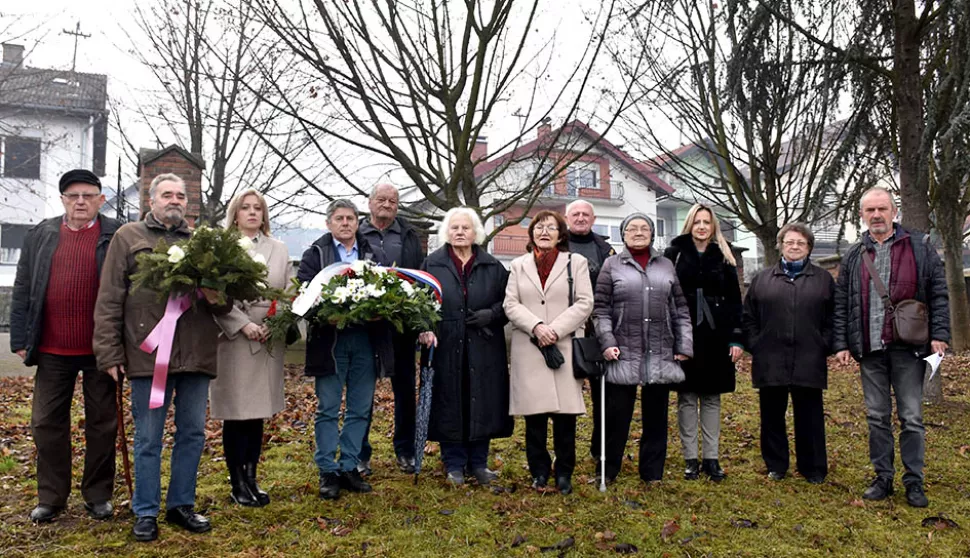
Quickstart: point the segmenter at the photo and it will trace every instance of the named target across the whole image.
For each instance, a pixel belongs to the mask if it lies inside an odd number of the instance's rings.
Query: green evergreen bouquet
[[[162,238],[151,252],[143,252],[136,255],[137,271],[131,275],[132,290],[145,288],[158,292],[160,301],[172,295],[191,295],[194,304],[195,294],[199,288],[209,288],[219,293],[219,304],[225,304],[227,298],[242,301],[253,301],[263,299],[276,299],[279,295],[278,290],[268,288],[266,283],[267,273],[266,261],[260,254],[254,254],[254,246],[248,238],[242,237],[238,231],[202,226],[194,231],[189,239],[170,245]]]

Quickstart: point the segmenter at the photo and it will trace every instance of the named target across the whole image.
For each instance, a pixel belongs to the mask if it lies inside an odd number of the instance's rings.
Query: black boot
[[[724,470],[721,468],[717,459],[703,459],[701,465],[701,470],[707,474],[713,482],[718,482],[724,480],[727,476]]]
[[[229,467],[231,488],[231,499],[237,504],[248,507],[260,507],[258,501],[246,483],[246,474],[244,468],[239,466]]]
[[[268,495],[265,491],[261,490],[256,481],[256,476],[257,464],[254,462],[251,462],[244,464],[243,468],[245,475],[245,482],[249,490],[256,500],[260,507],[270,504],[270,499]]]
[[[685,480],[696,480],[699,478],[700,466],[698,459],[685,459],[685,465],[686,463],[684,475]]]

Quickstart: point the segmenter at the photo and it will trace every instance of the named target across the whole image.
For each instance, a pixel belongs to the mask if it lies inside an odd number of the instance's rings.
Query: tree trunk
[[[764,267],[777,266],[781,258],[781,254],[777,247],[777,238],[778,228],[771,228],[769,231],[767,227],[762,227],[757,234],[758,239],[762,243],[764,250],[764,254],[763,261]]]
[[[928,166],[920,164],[920,149],[924,128],[922,104],[922,85],[921,80],[919,23],[917,19],[914,0],[896,0],[894,10],[895,33],[894,50],[894,71],[896,79],[893,84],[894,94],[898,117],[897,126],[898,139],[902,224],[908,228],[925,232],[930,231],[928,187]]]
[[[954,351],[959,352],[970,350],[970,304],[963,271],[963,263],[962,222],[957,211],[945,211],[945,217],[938,219],[938,224],[944,245],[944,253],[950,313],[951,333],[951,346]]]

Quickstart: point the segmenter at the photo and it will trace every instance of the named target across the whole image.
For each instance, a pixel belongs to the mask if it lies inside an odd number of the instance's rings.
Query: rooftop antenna
[[[72,67],[71,71],[73,74],[76,70],[76,61],[78,42],[78,38],[89,38],[92,36],[89,34],[85,34],[80,31],[80,23],[78,20],[75,30],[71,31],[66,29],[62,30],[62,34],[70,35],[74,36],[74,49],[72,63]]]

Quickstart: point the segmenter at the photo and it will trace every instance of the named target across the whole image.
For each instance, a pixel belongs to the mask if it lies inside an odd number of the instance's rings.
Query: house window
[[[533,218],[526,216],[528,217],[524,217],[519,223],[519,226],[523,228],[528,228],[531,223],[532,219]]]
[[[610,227],[607,225],[600,225],[594,224],[592,227],[592,231],[596,234],[610,238]]]
[[[498,227],[502,226],[505,222],[505,216],[500,214],[494,217],[494,223],[496,227]]]
[[[4,224],[0,226],[0,264],[15,264],[18,262],[26,234],[29,229],[32,225],[22,225]]]
[[[610,226],[610,241],[613,243],[623,243],[623,239],[622,232],[619,226]]]
[[[596,178],[596,170],[589,168],[570,168],[567,174],[567,195],[571,197],[576,197],[580,188],[591,189],[598,188]]]
[[[0,150],[3,154],[2,161],[2,169],[0,169],[0,176],[11,178],[40,179],[40,165],[41,143],[40,139],[7,136],[0,138]]]
[[[736,229],[735,225],[731,221],[721,219],[720,222],[720,227],[723,235],[725,239],[729,242],[734,242],[736,239],[736,235],[735,233]]]
[[[543,195],[550,196],[555,195],[555,186],[554,165],[552,161],[546,160],[537,164],[535,179],[539,185],[543,185]]]
[[[656,237],[665,237],[666,235],[665,229],[666,229],[665,223],[665,219],[661,218],[657,218],[656,222],[657,232]]]

